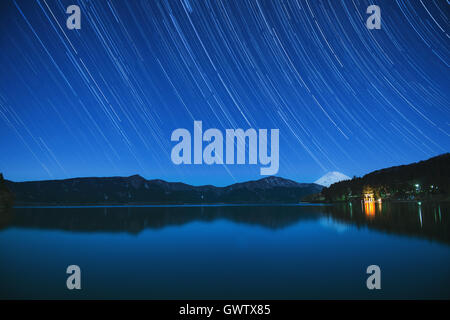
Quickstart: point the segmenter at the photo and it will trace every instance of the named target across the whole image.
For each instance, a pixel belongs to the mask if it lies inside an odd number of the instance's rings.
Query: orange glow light
[[[364,205],[365,213],[367,217],[372,218],[375,216],[375,203],[373,202],[365,202]]]

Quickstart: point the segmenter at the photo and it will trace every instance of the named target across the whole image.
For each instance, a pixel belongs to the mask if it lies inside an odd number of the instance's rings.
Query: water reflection
[[[367,218],[371,219],[375,217],[375,203],[373,202],[364,202],[364,211],[367,217]]]
[[[442,242],[446,243],[450,243],[450,220],[448,216],[449,207],[449,203],[418,203],[414,202],[406,203],[392,203],[388,202],[378,203],[371,202],[361,204],[360,210],[355,210],[358,206],[346,204],[341,204],[330,207],[326,210],[326,214],[332,217],[337,221],[350,223],[359,227],[365,226],[369,228],[388,233],[418,237]]]
[[[418,210],[420,225],[422,229],[423,223],[422,212],[422,208],[421,205],[419,205]]]
[[[190,207],[123,207],[97,208],[93,207],[79,208],[14,208],[13,215],[9,213],[2,227],[14,227],[44,229],[54,229],[81,232],[126,232],[136,234],[147,228],[155,229],[186,224],[196,221],[210,222],[219,219],[224,219],[235,223],[255,225],[275,230],[309,220],[330,219],[332,223],[351,226],[364,227],[388,233],[418,237],[450,244],[450,220],[448,216],[449,204],[387,203],[389,202],[377,203],[371,202],[360,205],[348,203],[329,206],[216,206]]]
[[[13,218],[13,210],[12,208],[2,207],[0,205],[0,230],[9,226],[10,225],[11,225]]]
[[[293,206],[198,206],[154,207],[108,207],[102,208],[96,207],[74,208],[14,208],[14,215],[10,226],[17,227],[46,229],[58,229],[70,231],[89,232],[121,232],[138,233],[147,228],[156,229],[172,226],[181,225],[196,221],[210,222],[219,219],[224,219],[238,223],[257,225],[272,229],[279,229],[296,223],[302,220],[317,219],[324,210],[322,206],[309,206],[305,207]]]

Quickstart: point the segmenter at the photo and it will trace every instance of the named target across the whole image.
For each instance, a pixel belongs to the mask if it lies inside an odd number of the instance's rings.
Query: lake
[[[387,299],[450,298],[450,229],[449,204],[388,203],[364,205],[355,203],[338,205],[291,205],[175,206],[97,207],[45,207],[15,208],[0,219],[0,298],[65,299],[316,299]],[[67,290],[66,285],[66,267],[74,264],[81,267],[81,290]],[[368,290],[366,286],[367,267],[374,264],[381,268],[381,290]]]

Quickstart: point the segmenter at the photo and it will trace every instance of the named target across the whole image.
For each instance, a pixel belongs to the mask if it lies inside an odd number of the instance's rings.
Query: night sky
[[[93,176],[124,176],[139,174],[148,179],[157,178],[194,184],[223,185],[260,178],[260,165],[173,165],[169,155],[175,143],[170,140],[172,130],[184,127],[193,132],[193,120],[202,120],[204,131],[208,128],[280,129],[280,165],[278,175],[301,182],[312,182],[329,171],[339,171],[349,176],[360,176],[376,169],[418,161],[450,151],[449,4],[446,0],[435,1],[279,0],[128,0],[106,1],[2,0],[0,19],[0,170],[8,180],[18,181]],[[66,7],[75,3],[81,7],[81,30],[69,30],[66,26]],[[366,9],[371,3],[381,7],[381,30],[368,30]]]

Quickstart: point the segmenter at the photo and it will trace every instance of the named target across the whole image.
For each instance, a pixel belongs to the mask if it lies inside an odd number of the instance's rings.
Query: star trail
[[[329,171],[339,171],[349,176],[365,174],[376,169],[418,161],[450,151],[449,50],[449,1],[444,1],[270,0],[165,0],[106,1],[5,0],[0,4],[0,170],[7,179],[18,181],[91,176],[122,176],[139,174],[149,179],[154,178],[190,183],[223,185],[260,178],[258,165],[174,165],[169,157],[172,149],[171,132],[177,128],[191,128],[195,119],[208,128],[274,128],[279,129],[279,176],[310,183]],[[381,7],[381,30],[366,28],[367,7],[372,4]],[[75,4],[81,8],[81,29],[68,30],[66,7]]]

